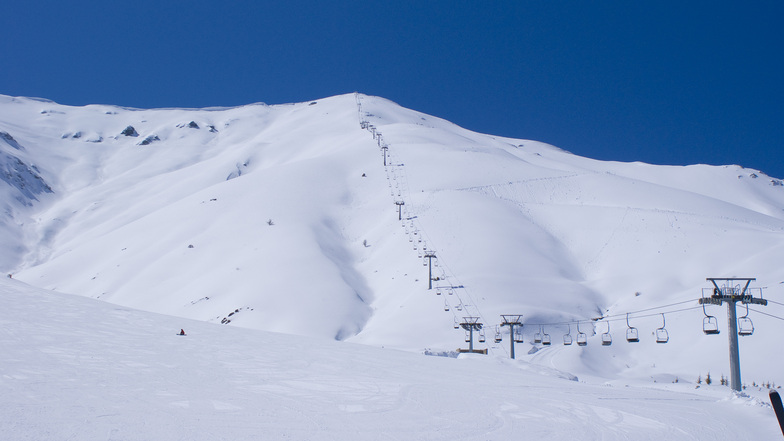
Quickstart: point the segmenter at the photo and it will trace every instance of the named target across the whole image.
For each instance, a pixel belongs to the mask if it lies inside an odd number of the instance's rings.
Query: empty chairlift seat
[[[608,346],[612,344],[612,337],[610,333],[609,321],[605,323],[607,323],[607,331],[601,335],[602,343],[603,346]]]
[[[587,344],[587,334],[583,332],[580,331],[579,326],[579,321],[577,324],[577,332],[576,342],[578,346],[586,346]]]
[[[563,344],[566,345],[571,345],[573,341],[570,330],[570,325],[568,325],[568,330],[566,334],[564,334],[563,339]]]
[[[718,328],[718,322],[716,317],[707,314],[705,309],[705,305],[703,302],[703,311],[705,316],[703,320],[703,332],[707,335],[713,335],[721,333]]]
[[[748,304],[746,304],[746,314],[738,319],[738,334],[741,336],[748,336],[753,334],[754,328],[753,323],[750,318],[748,318],[749,311],[748,308]]]
[[[546,346],[552,345],[551,344],[551,338],[549,334],[543,332],[542,337],[542,344]]]
[[[656,342],[659,343],[667,343],[669,339],[669,336],[667,331],[665,327],[666,322],[665,321],[664,314],[662,314],[662,318],[663,322],[662,327],[656,329],[655,333],[656,337]]]
[[[627,323],[626,340],[629,342],[639,342],[639,335],[638,330],[636,327],[632,327],[629,322],[629,315],[627,312],[627,316],[626,319]]]

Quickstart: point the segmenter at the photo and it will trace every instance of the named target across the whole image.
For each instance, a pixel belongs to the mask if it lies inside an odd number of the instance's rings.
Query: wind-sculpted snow
[[[744,380],[759,382],[779,378],[766,357],[781,331],[784,271],[779,262],[784,248],[784,188],[780,180],[736,165],[671,167],[591,160],[536,141],[498,137],[466,131],[447,121],[404,108],[382,98],[353,94],[296,104],[199,109],[132,109],[103,105],[72,107],[41,100],[0,96],[0,131],[13,134],[4,151],[22,162],[6,161],[18,176],[31,169],[40,179],[27,175],[23,188],[39,200],[20,208],[20,187],[7,186],[0,196],[8,214],[0,226],[1,269],[34,286],[97,298],[114,304],[226,325],[435,353],[452,353],[466,344],[459,324],[468,315],[481,319],[487,341],[476,345],[494,356],[508,355],[508,328],[501,328],[501,314],[523,314],[525,343],[517,344],[519,356],[585,378],[677,378],[692,381],[708,372],[728,373],[725,334],[713,339],[700,332],[704,312],[697,302],[708,277],[754,277],[771,303],[760,313],[750,310],[757,332],[742,341]],[[624,342],[625,320],[610,323],[616,344],[605,348],[598,342],[608,323],[597,318],[629,314],[640,331],[640,343]],[[558,343],[565,332],[575,337],[577,320],[589,339],[587,347],[531,344],[531,337],[543,327]],[[666,345],[656,344],[652,336],[664,314],[671,339]],[[707,311],[726,323],[726,309],[712,306]],[[34,192],[38,181],[54,192],[44,198]]]

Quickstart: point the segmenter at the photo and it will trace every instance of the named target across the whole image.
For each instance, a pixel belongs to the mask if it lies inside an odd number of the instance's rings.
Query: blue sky
[[[575,1],[354,1],[332,2],[295,0],[287,1],[61,1],[41,0],[34,2],[6,2],[0,15],[0,94],[41,97],[72,105],[102,103],[144,108],[230,106],[262,101],[271,104],[303,101],[356,91],[386,97],[404,106],[438,116],[475,131],[547,142],[583,156],[599,159],[681,165],[697,163],[744,165],[784,179],[784,1],[701,1],[697,2]]]

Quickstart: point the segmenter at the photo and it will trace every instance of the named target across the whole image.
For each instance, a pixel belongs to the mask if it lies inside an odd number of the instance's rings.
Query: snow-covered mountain
[[[525,343],[516,345],[519,357],[586,378],[642,378],[657,382],[728,374],[725,307],[709,306],[706,310],[722,323],[723,334],[708,337],[702,333],[703,310],[697,302],[710,277],[756,277],[763,296],[777,303],[751,308],[756,333],[741,342],[744,381],[784,381],[770,359],[770,347],[778,347],[783,314],[784,188],[781,180],[738,166],[666,166],[598,161],[577,156],[544,143],[478,134],[376,97],[351,94],[298,104],[197,109],[134,109],[105,105],[70,107],[39,99],[0,96],[0,200],[6,213],[0,226],[0,269],[33,286],[100,299],[117,305],[232,326],[420,351],[447,352],[466,344],[455,324],[472,315],[485,324],[486,342],[476,345],[499,357],[509,350],[508,328],[502,328],[500,314],[523,314]],[[560,345],[564,333],[576,337],[578,329],[590,336],[588,346]],[[627,312],[630,324],[640,330],[641,342],[629,345],[624,339]],[[535,333],[549,333],[557,344],[546,348],[530,342]],[[667,345],[655,344],[653,331],[665,324],[671,338]],[[608,328],[616,343],[604,348],[599,341]],[[432,253],[433,287],[428,290],[428,253]],[[501,343],[494,342],[496,329],[504,335]]]

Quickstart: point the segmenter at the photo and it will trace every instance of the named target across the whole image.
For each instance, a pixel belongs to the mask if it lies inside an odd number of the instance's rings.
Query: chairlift
[[[461,301],[456,307],[456,308],[458,311],[462,311],[463,310],[463,306]]]
[[[568,331],[563,337],[563,344],[566,345],[571,345],[573,341],[571,334],[570,326],[568,323]]]
[[[638,329],[635,327],[631,327],[630,323],[629,322],[629,313],[627,313],[626,318],[627,323],[626,340],[629,342],[639,342],[639,340]]]
[[[656,329],[655,333],[656,337],[656,342],[659,343],[667,343],[669,339],[669,336],[667,331],[665,328],[665,324],[666,324],[664,315],[662,312],[662,318],[663,322],[662,327]]]
[[[703,332],[707,335],[713,335],[721,333],[718,328],[718,322],[716,317],[708,315],[705,309],[705,305],[703,302],[703,310],[705,317],[703,320]]]
[[[449,288],[447,292],[449,296],[453,295],[454,291],[453,293],[453,289]]]
[[[550,335],[543,331],[542,332],[542,345],[548,346],[551,345],[551,339]]]
[[[523,343],[523,337],[521,329],[518,328],[515,332],[514,338],[514,342],[517,343]]]
[[[753,322],[748,317],[749,310],[748,308],[748,304],[745,304],[746,308],[746,314],[738,319],[738,334],[741,336],[745,336],[752,335],[754,330]]]
[[[459,329],[459,327],[460,327],[458,322],[456,318],[454,318],[454,326],[453,324],[454,329]]]
[[[486,340],[485,332],[483,328],[479,331],[479,335],[478,340],[480,343],[484,343]]]
[[[578,346],[586,346],[587,344],[587,334],[580,331],[579,326],[579,322],[578,320],[576,327],[577,325],[577,336],[576,341]]]
[[[542,327],[540,325],[540,331],[534,334],[534,343],[541,343],[542,341],[542,335],[541,331]]]
[[[609,321],[607,321],[607,332],[603,333],[601,337],[603,346],[608,346],[612,344],[612,337],[610,333],[610,328]]]
[[[502,340],[502,336],[500,330],[498,326],[496,326],[495,336],[494,341],[496,343],[500,343]]]
[[[440,289],[438,287],[436,290],[436,295],[440,295],[439,296],[442,294]]]
[[[445,300],[444,307],[444,311],[450,311],[450,308],[447,302]]]
[[[466,330],[465,333],[465,342],[471,342],[471,335],[470,331]]]

